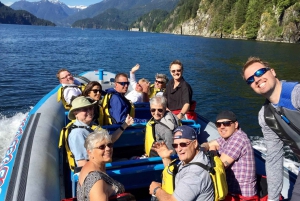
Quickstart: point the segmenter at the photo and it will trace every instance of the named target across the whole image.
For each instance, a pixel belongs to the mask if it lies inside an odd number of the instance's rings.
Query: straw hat
[[[68,119],[73,120],[77,119],[76,118],[74,114],[73,113],[74,110],[81,108],[89,107],[97,103],[97,101],[95,101],[91,103],[87,98],[83,96],[80,96],[76,98],[71,102],[72,106],[70,110],[68,115]]]

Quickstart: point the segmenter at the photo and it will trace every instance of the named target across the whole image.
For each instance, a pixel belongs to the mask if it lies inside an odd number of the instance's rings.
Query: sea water
[[[300,51],[299,44],[290,44],[211,38],[165,34],[104,30],[88,29],[84,30],[60,27],[46,27],[15,25],[6,25],[0,24],[0,31],[0,143],[0,159],[3,157],[16,132],[19,125],[33,106],[46,94],[58,84],[55,74],[61,68],[67,68],[74,74],[78,74],[84,71],[102,69],[116,73],[121,72],[129,73],[130,69],[138,62],[141,67],[136,73],[137,79],[144,77],[149,79],[153,84],[155,73],[165,73],[170,79],[169,66],[170,62],[176,59],[181,60],[184,66],[183,76],[193,89],[193,99],[197,101],[196,111],[210,121],[214,121],[217,114],[222,110],[232,110],[237,116],[240,126],[249,136],[255,148],[264,151],[265,149],[260,128],[258,124],[257,115],[264,100],[261,96],[256,95],[244,81],[241,76],[241,68],[249,56],[258,56],[269,62],[276,72],[279,79],[292,80],[300,80],[299,68],[300,60]],[[285,147],[286,158],[285,165],[296,173],[298,163],[292,162],[294,157],[288,147]]]

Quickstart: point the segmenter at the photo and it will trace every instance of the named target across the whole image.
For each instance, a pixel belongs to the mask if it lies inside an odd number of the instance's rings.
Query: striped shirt
[[[221,154],[223,153],[234,159],[234,163],[229,166],[226,170],[226,175],[228,186],[228,192],[235,194],[239,194],[246,197],[256,195],[256,171],[254,153],[250,141],[245,133],[240,129],[235,132],[226,140],[221,137],[217,139],[219,146],[219,153]]]

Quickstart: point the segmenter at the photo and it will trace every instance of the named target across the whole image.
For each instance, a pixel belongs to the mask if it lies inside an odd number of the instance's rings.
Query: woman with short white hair
[[[120,183],[111,178],[106,172],[105,163],[111,162],[112,158],[113,150],[113,144],[110,136],[107,130],[101,129],[102,130],[97,130],[89,134],[85,141],[84,147],[86,148],[89,160],[82,168],[77,186],[77,197],[78,201],[91,201],[95,200],[100,201],[106,201],[110,199],[108,198],[117,194],[125,192],[124,186]]]

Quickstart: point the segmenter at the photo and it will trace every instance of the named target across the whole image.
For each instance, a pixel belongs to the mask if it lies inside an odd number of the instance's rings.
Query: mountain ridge
[[[56,26],[55,24],[49,21],[38,18],[32,14],[27,11],[22,10],[20,11],[16,11],[0,2],[0,25],[1,23],[6,24],[14,24],[29,25],[33,25],[52,26]]]
[[[83,9],[75,8],[71,8],[62,2],[55,0],[43,0],[35,2],[30,2],[22,0],[14,3],[9,7],[13,8],[15,10],[25,10],[40,18],[54,22],[58,24],[59,25],[61,25],[61,20],[67,18],[67,17],[76,13],[82,10]]]

